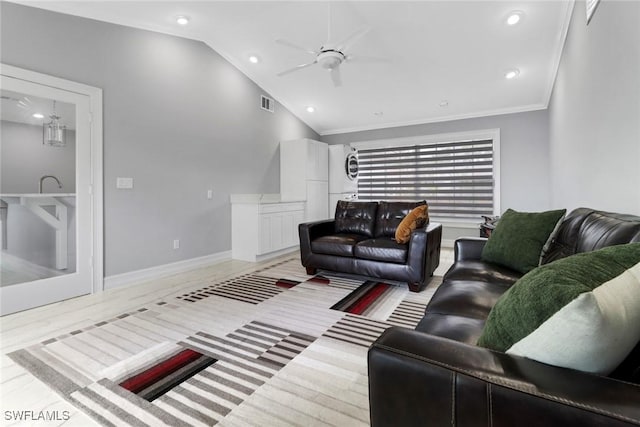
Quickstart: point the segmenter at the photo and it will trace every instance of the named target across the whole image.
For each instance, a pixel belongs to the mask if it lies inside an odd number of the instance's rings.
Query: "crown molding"
[[[486,117],[500,115],[543,110],[547,108],[549,102],[545,103],[533,104],[509,108],[483,111],[484,112],[461,114],[457,115],[443,116],[430,119],[422,119],[399,122],[392,122],[381,124],[357,126],[358,127],[325,130],[320,132],[320,136],[375,130],[435,123]]]
[[[563,25],[560,36],[560,42],[554,55],[553,64],[547,80],[547,86],[545,92],[545,108],[548,108],[551,98],[559,70],[560,65],[572,17],[575,6],[575,0],[570,0],[567,4],[567,8],[565,11],[565,15]]]

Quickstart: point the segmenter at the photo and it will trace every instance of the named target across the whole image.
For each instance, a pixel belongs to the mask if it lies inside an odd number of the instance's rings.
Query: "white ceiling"
[[[2,89],[0,92],[0,120],[9,121],[40,126],[51,121],[49,116],[53,114],[53,100],[42,98],[27,94],[20,93]],[[55,111],[60,123],[70,129],[75,129],[75,105],[60,101],[56,101],[56,106]],[[43,115],[41,119],[33,117],[33,113],[39,113]]]
[[[191,2],[169,1],[21,1],[26,5],[200,40],[208,44],[319,133],[324,134],[457,119],[546,108],[554,81],[573,5],[573,0],[525,1],[331,1],[331,37],[333,42],[340,41],[356,30],[367,27],[371,30],[353,45],[348,54],[388,58],[388,62],[369,63],[353,61],[341,64],[343,87],[333,87],[327,71],[316,65],[278,78],[277,73],[293,66],[312,61],[315,56],[276,43],[274,39],[283,38],[299,45],[317,50],[326,42],[328,26],[328,1],[205,1]],[[525,15],[518,25],[508,26],[505,19],[513,9],[523,11]],[[505,70],[516,68],[521,72],[516,79],[504,79]],[[190,19],[189,25],[182,27],[176,24],[175,17],[186,14]],[[250,55],[257,55],[261,60],[257,65],[247,61]],[[317,110],[313,113],[305,111],[310,104]]]

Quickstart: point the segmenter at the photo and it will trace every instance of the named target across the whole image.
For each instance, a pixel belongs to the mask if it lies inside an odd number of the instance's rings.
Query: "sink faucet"
[[[62,188],[62,185],[59,179],[56,177],[52,175],[45,175],[41,177],[39,181],[39,194],[42,194],[43,181],[48,178],[52,178],[53,179],[57,182],[59,190],[60,189]]]

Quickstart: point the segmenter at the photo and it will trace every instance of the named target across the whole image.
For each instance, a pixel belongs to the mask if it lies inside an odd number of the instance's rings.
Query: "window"
[[[362,200],[419,200],[424,199],[428,202],[430,216],[441,219],[468,220],[478,221],[480,215],[492,215],[499,210],[494,199],[496,176],[494,165],[495,144],[493,138],[485,138],[478,139],[471,138],[462,140],[442,142],[420,142],[420,139],[412,139],[417,144],[399,146],[397,141],[386,146],[380,146],[368,147],[364,144],[357,144],[359,150],[360,172],[358,182],[358,197]]]

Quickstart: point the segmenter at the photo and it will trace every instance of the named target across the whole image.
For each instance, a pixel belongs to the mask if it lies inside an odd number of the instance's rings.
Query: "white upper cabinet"
[[[323,181],[328,181],[328,144],[312,140],[307,140],[307,167],[306,180]]]
[[[328,144],[308,139],[300,139],[296,140],[284,141],[280,143],[280,192],[282,201],[303,201],[308,200],[309,195],[307,192],[307,181],[328,181]]]

